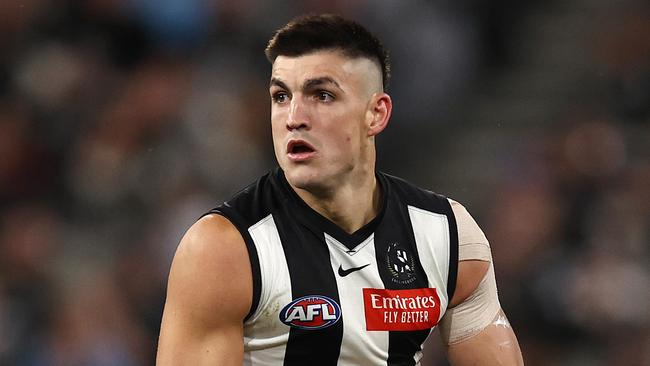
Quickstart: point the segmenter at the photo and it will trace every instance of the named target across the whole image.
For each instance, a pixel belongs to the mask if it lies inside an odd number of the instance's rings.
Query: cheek
[[[277,152],[284,148],[284,144],[285,136],[287,131],[285,127],[277,121],[271,120],[271,134],[274,150]]]
[[[272,112],[270,120],[271,126],[271,130],[274,137],[275,139],[276,134],[278,135],[282,133],[284,131],[286,131],[285,124],[282,122],[283,120],[282,114],[279,112]]]
[[[281,113],[275,110],[276,109],[272,107],[271,113],[270,116],[270,120],[272,128],[276,128],[275,127],[278,123],[279,122],[281,117]]]
[[[357,150],[358,144],[357,139],[355,135],[357,131],[346,130],[348,131],[336,131],[331,142],[336,148],[339,152],[340,155],[353,155],[355,150]]]

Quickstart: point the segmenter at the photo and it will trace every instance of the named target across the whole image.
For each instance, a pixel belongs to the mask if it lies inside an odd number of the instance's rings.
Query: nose
[[[297,129],[309,129],[310,126],[308,113],[305,106],[303,104],[298,98],[293,98],[290,105],[289,112],[286,125],[288,130],[291,131]]]

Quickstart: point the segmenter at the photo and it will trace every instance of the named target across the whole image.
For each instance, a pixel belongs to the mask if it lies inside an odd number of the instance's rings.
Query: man
[[[419,365],[422,344],[438,323],[452,365],[523,365],[517,340],[499,305],[488,243],[478,226],[460,204],[375,170],[375,137],[386,128],[392,109],[391,97],[384,92],[389,76],[388,57],[380,42],[360,25],[333,15],[299,17],[274,34],[265,52],[273,65],[270,84],[272,132],[278,167],[194,224],[181,241],[172,265],[158,351],[158,365]]]

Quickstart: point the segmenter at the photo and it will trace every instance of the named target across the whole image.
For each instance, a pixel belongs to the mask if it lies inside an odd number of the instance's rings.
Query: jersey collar
[[[382,196],[381,199],[381,207],[377,216],[365,225],[353,233],[348,233],[339,226],[313,209],[303,201],[288,183],[282,169],[278,167],[273,174],[276,182],[278,182],[278,187],[288,199],[291,206],[291,210],[295,211],[292,216],[296,218],[303,224],[318,235],[324,237],[324,233],[326,233],[334,238],[351,250],[355,248],[372,234],[380,223],[384,215],[388,201],[387,198],[389,194],[389,186],[383,174],[377,172],[376,175],[378,183],[381,187]]]

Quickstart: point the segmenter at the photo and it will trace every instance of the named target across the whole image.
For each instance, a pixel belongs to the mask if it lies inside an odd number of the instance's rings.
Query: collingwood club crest
[[[415,281],[415,265],[413,255],[405,248],[396,242],[389,245],[386,256],[386,261],[388,269],[392,276],[392,281],[401,284],[408,284]]]

